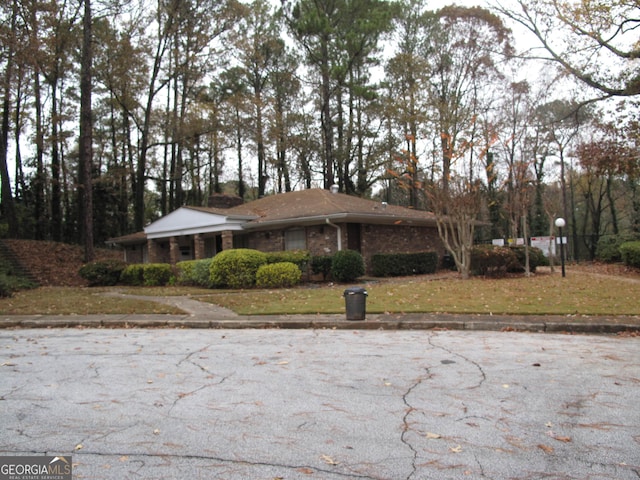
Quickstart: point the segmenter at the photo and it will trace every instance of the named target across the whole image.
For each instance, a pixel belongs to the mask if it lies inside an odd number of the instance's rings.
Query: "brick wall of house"
[[[325,256],[334,254],[337,250],[337,229],[328,225],[323,225],[319,226],[307,227],[307,247],[313,256]],[[342,228],[343,246],[345,243],[345,228]]]
[[[364,225],[361,230],[362,234],[361,244],[362,254],[368,267],[371,263],[371,257],[377,253],[414,253],[428,251],[436,251],[441,259],[445,251],[436,228],[410,226],[384,225]]]
[[[262,231],[254,232],[249,235],[249,248],[265,252],[275,252],[284,250],[284,234],[282,230],[271,230],[267,231]]]

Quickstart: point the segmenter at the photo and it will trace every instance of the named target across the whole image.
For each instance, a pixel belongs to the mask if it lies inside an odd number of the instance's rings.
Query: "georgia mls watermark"
[[[0,480],[72,480],[72,456],[0,456]]]

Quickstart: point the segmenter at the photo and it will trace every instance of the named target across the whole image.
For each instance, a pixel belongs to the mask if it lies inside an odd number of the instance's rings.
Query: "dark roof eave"
[[[350,222],[354,223],[375,224],[400,225],[401,224],[408,225],[436,227],[436,222],[435,218],[423,218],[406,216],[371,214],[345,213],[339,213],[337,214],[320,215],[308,217],[290,218],[259,222],[250,222],[244,225],[242,229],[249,230],[263,229],[275,227],[300,226],[305,225],[305,226],[325,224],[327,220],[331,222],[344,223]]]

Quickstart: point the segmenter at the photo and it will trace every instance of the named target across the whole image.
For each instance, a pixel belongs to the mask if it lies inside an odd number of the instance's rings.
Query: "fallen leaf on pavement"
[[[458,453],[462,452],[462,447],[459,445],[455,446],[457,447],[450,447],[450,451],[453,453]]]
[[[429,432],[426,434],[426,438],[431,439],[440,439],[441,437],[441,435],[434,433]]]
[[[321,458],[324,462],[330,465],[338,465],[338,462],[334,461],[331,457],[326,455],[322,455]]]
[[[548,454],[552,454],[554,451],[553,447],[548,446],[543,444],[539,444],[538,447],[546,453]]]

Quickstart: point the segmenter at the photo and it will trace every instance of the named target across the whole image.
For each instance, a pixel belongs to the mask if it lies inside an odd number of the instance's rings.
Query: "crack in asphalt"
[[[442,350],[458,358],[459,358],[472,365],[479,371],[481,379],[477,384],[467,388],[472,389],[480,388],[487,378],[486,374],[480,364],[468,358],[461,354],[451,350],[443,346],[434,344],[433,342],[434,336],[428,336],[428,342],[433,348]]]
[[[417,470],[416,461],[417,463],[418,452],[416,449],[407,438],[407,434],[410,429],[408,418],[415,409],[411,404],[408,399],[414,389],[421,385],[422,382],[431,376],[430,369],[426,366],[424,369],[426,373],[425,375],[417,379],[407,390],[402,396],[402,400],[406,407],[402,421],[403,421],[402,433],[400,438],[401,442],[409,448],[413,454],[412,465],[412,470],[406,478],[408,480],[412,478],[416,474]]]
[[[234,459],[212,456],[186,454],[180,455],[169,453],[117,453],[111,452],[109,453],[83,450],[82,452],[78,451],[73,452],[74,456],[94,455],[101,457],[116,457],[118,458],[127,457],[133,461],[137,458],[144,459],[144,458],[181,459],[213,461],[235,465],[260,466],[280,468],[299,471],[304,470],[315,473],[325,474],[352,479],[373,480],[381,480],[381,478],[363,474],[341,472],[329,469],[308,465],[294,465],[238,459]],[[21,451],[12,453],[26,453]],[[39,452],[25,452],[28,453],[41,453]],[[138,460],[139,462],[143,462],[143,460]]]

